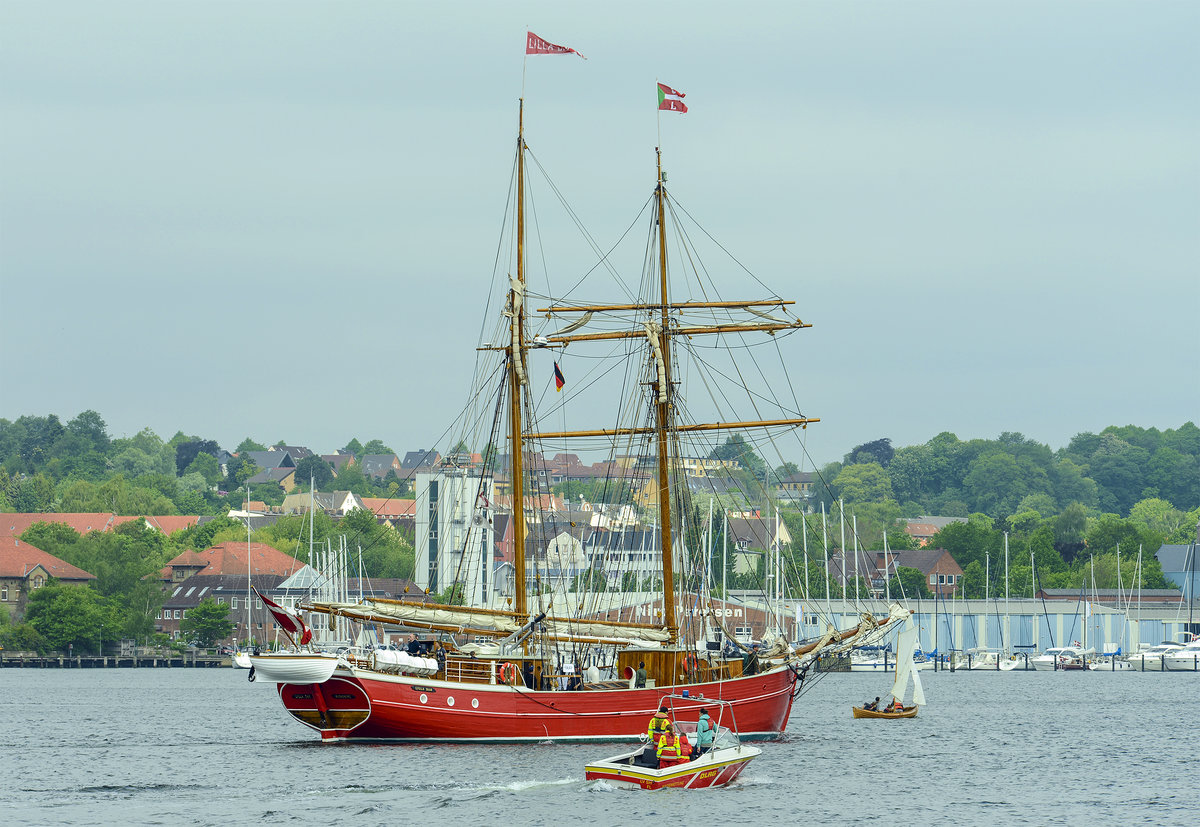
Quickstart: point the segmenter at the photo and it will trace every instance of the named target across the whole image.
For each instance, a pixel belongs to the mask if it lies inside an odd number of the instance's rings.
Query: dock
[[[213,655],[194,652],[184,653],[162,653],[118,656],[80,655],[69,656],[59,655],[42,655],[26,652],[0,652],[0,668],[30,668],[39,669],[52,668],[75,669],[118,668],[209,668],[230,667],[229,656]]]

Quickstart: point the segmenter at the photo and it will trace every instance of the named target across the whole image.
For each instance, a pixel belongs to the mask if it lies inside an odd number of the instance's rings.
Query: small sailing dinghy
[[[272,615],[296,651],[280,651],[249,655],[250,672],[247,679],[253,681],[260,677],[268,682],[295,684],[319,684],[328,681],[334,672],[344,661],[337,654],[321,651],[312,647],[313,632],[307,625],[300,614],[269,599],[251,587],[253,592]],[[321,719],[325,717],[324,710],[319,710]]]
[[[585,777],[589,780],[602,780],[620,788],[653,790],[667,788],[683,788],[692,789],[724,786],[736,780],[751,760],[761,754],[761,749],[740,744],[731,702],[669,694],[663,698],[675,727],[681,730],[692,745],[698,744],[697,721],[681,720],[685,716],[698,718],[700,709],[718,709],[718,715],[713,725],[713,739],[711,748],[692,759],[682,758],[675,763],[659,767],[654,743],[647,741],[637,749],[585,765]]]
[[[897,666],[895,679],[891,694],[899,708],[880,710],[856,706],[852,708],[853,718],[915,718],[919,707],[926,703],[919,671],[913,666],[913,655],[916,649],[918,633],[910,612],[904,621],[897,642]],[[910,678],[913,685],[912,706],[907,706],[902,703]],[[893,607],[893,615],[897,607]]]

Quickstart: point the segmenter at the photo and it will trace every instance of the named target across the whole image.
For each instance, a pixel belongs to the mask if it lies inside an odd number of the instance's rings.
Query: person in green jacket
[[[696,757],[705,753],[712,749],[715,731],[715,727],[712,722],[709,713],[707,709],[702,709],[700,713],[697,729],[697,743],[695,753]]]

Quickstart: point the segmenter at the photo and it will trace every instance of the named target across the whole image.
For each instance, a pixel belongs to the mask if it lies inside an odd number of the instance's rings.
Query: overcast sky
[[[673,195],[748,268],[786,297],[814,327],[788,340],[802,355],[792,377],[806,413],[823,421],[808,431],[809,463],[838,459],[856,444],[887,436],[899,448],[950,430],[964,440],[1016,430],[1058,449],[1076,433],[1118,423],[1173,428],[1200,415],[1200,94],[1198,2],[603,2],[0,2],[0,418],[98,410],[115,436],[182,430],[233,447],[246,436],[331,451],[352,439],[380,438],[400,452],[433,445],[465,398],[508,189],[526,28],[589,57],[530,57],[525,82],[527,141],[603,247],[627,228],[653,187],[656,78],[687,93],[688,115],[663,114],[662,139]]]

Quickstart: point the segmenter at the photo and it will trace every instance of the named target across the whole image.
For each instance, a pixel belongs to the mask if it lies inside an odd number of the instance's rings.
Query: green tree
[[[86,586],[66,585],[52,580],[47,585],[33,591],[29,596],[24,619],[39,633],[50,650],[65,651],[70,645],[82,651],[99,652],[103,641],[103,628],[117,630],[118,624],[105,601],[95,592]]]
[[[1129,519],[1165,536],[1170,536],[1176,533],[1186,522],[1185,515],[1166,500],[1158,498],[1147,498],[1133,505],[1130,511]],[[1191,527],[1196,524],[1191,522]]]
[[[110,444],[110,440],[105,422],[99,414],[93,410],[85,410],[67,423],[66,432],[79,438],[85,448],[102,454],[106,453]]]
[[[199,473],[209,485],[216,485],[224,478],[217,458],[209,453],[202,452],[197,454],[195,458],[185,470],[184,474]]]
[[[177,474],[182,474],[201,452],[210,454],[215,458],[220,449],[217,443],[212,440],[193,439],[176,444],[176,466]]]
[[[244,452],[230,458],[226,467],[227,474],[225,484],[226,490],[233,491],[244,486],[247,480],[257,474],[259,469],[255,461]]]
[[[963,568],[963,575],[961,579],[960,590],[962,596],[968,599],[981,599],[985,596],[984,574],[984,567],[979,560],[973,560]]]
[[[236,625],[229,618],[230,609],[228,605],[217,603],[209,596],[192,608],[187,610],[180,624],[180,628],[186,638],[198,641],[201,646],[212,646],[219,641],[229,637]]]
[[[1101,435],[1099,448],[1089,461],[1089,475],[1100,485],[1099,506],[1103,511],[1120,514],[1127,514],[1131,506],[1142,497],[1150,454],[1145,448],[1135,446],[1108,432]]]
[[[461,583],[454,583],[435,595],[435,602],[445,605],[464,605],[465,601],[465,586]]]
[[[238,445],[233,453],[242,454],[253,451],[266,451],[267,447],[261,443],[247,437]]]
[[[737,462],[744,468],[751,472],[755,478],[760,480],[764,479],[767,469],[767,465],[755,452],[752,445],[739,433],[732,433],[722,445],[716,447],[710,454],[710,458],[714,459]]]
[[[1053,487],[1053,495],[1057,503],[1079,502],[1088,509],[1095,508],[1098,502],[1098,487],[1095,481],[1086,476],[1083,469],[1071,459],[1065,457],[1060,459],[1047,471]],[[1051,516],[1049,513],[1042,516]]]
[[[855,447],[844,459],[844,465],[865,464],[875,463],[886,469],[896,453],[891,444],[890,438],[882,438]]]
[[[848,504],[894,502],[890,480],[884,468],[876,462],[862,464],[846,465],[833,481],[834,488]]]
[[[928,588],[925,577],[919,569],[899,566],[889,582],[888,588],[894,600],[901,595],[908,599],[932,598],[932,594]]]
[[[378,439],[372,439],[362,447],[363,455],[379,455],[394,454],[395,452],[383,442]]]
[[[334,481],[332,465],[318,455],[313,454],[299,461],[296,466],[295,476],[296,482],[306,490],[311,482],[318,490],[328,490]]]
[[[360,549],[365,576],[380,578],[412,579],[415,571],[415,554],[411,541],[390,526],[381,524],[369,509],[354,509],[341,520],[336,529],[346,536],[348,546],[353,549]]]
[[[1053,520],[1054,546],[1064,561],[1069,562],[1084,548],[1087,529],[1087,511],[1080,503],[1071,503]]]
[[[598,568],[589,568],[575,577],[571,586],[571,592],[603,592],[607,591],[607,579],[603,570]]]

